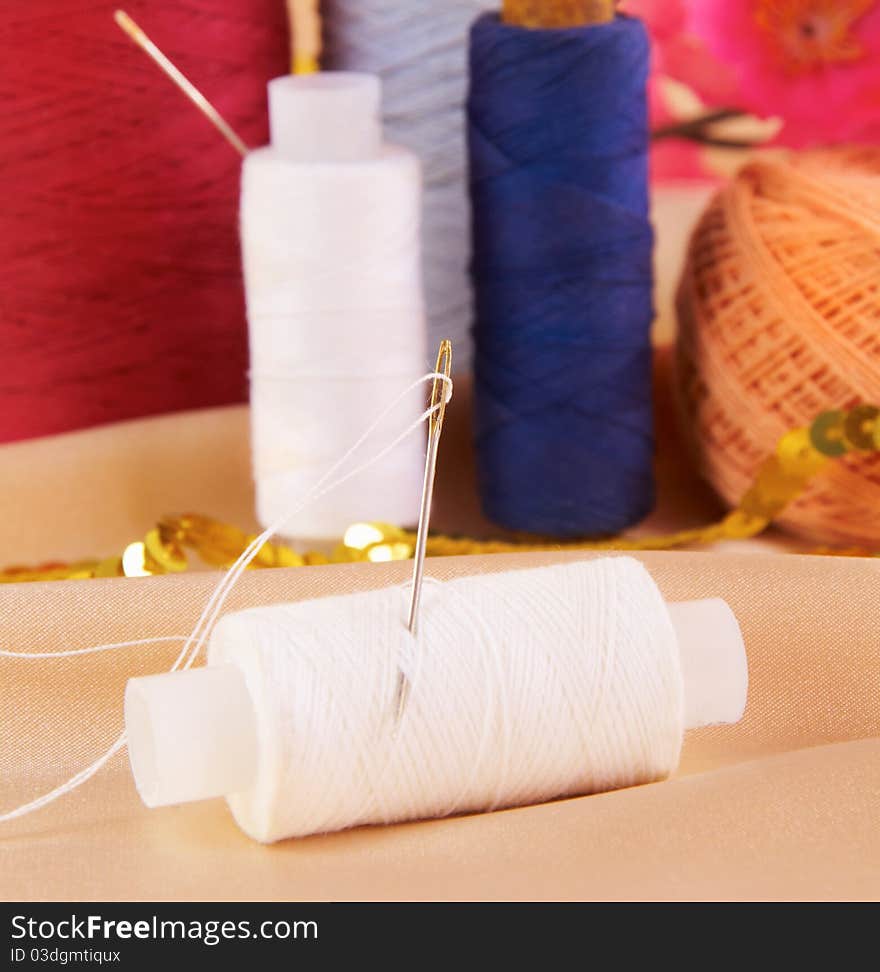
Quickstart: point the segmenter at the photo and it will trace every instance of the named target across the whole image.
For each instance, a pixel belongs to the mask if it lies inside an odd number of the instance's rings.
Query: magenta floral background
[[[709,178],[723,174],[736,160],[727,156],[743,154],[714,143],[743,140],[771,147],[802,148],[851,142],[880,144],[880,0],[625,0],[620,8],[645,20],[653,41],[654,70],[650,93],[652,117],[655,128],[675,126],[720,108],[738,109],[743,115],[706,128],[704,139],[665,138],[655,143],[653,157],[654,176],[658,179]]]

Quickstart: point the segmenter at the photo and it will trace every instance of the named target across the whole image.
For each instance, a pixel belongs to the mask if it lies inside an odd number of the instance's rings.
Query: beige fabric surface
[[[0,827],[0,899],[328,899],[880,898],[880,669],[878,561],[779,554],[790,541],[774,535],[742,546],[749,552],[644,554],[642,558],[669,599],[723,595],[743,625],[750,665],[749,705],[742,724],[688,733],[680,772],[666,783],[488,815],[361,830],[262,847],[239,833],[222,801],[150,812],[139,805],[123,755],[72,796],[30,817]],[[0,564],[111,553],[145,532],[162,513],[193,509],[249,526],[252,521],[246,409],[230,408],[138,422],[0,448],[0,494],[4,502]],[[51,662],[0,659],[0,811],[43,792],[91,761],[119,733],[125,678],[167,666],[174,649],[167,646]],[[0,586],[0,646],[20,651],[86,647],[97,642],[187,633],[218,577],[202,573],[166,577]],[[409,564],[320,567],[247,573],[229,601],[230,608],[378,586],[406,579]],[[436,523],[442,529],[486,533],[474,495],[463,388],[459,386],[441,451]],[[678,450],[667,404],[662,395],[659,404],[661,508],[644,530],[704,523],[719,511],[710,494],[690,477]],[[554,553],[429,561],[429,574],[442,578],[590,555]]]
[[[879,565],[871,561],[760,554],[670,553],[642,557],[669,598],[725,595],[743,624],[750,665],[749,706],[743,723],[688,733],[680,773],[669,782],[543,806],[466,818],[361,830],[262,847],[238,832],[222,801],[154,811],[139,806],[123,757],[66,801],[0,829],[0,896],[7,899],[77,899],[646,898],[880,898],[880,646],[875,636],[880,616],[876,595]],[[2,807],[33,795],[82,765],[118,732],[124,677],[157,668],[169,655],[165,650],[49,663],[3,661],[0,721],[4,728]],[[185,631],[216,578],[201,574],[136,580],[88,581],[0,588],[4,645],[17,650],[85,646],[96,641]],[[406,577],[406,563],[283,570],[246,575],[230,606],[308,597],[400,581]],[[556,561],[564,554],[434,560],[431,575],[442,577]],[[62,753],[46,742],[60,732],[69,740]]]

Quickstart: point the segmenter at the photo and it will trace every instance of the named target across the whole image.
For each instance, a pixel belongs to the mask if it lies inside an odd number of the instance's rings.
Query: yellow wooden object
[[[614,18],[616,3],[612,0],[504,0],[502,8],[502,19],[507,23],[528,28],[560,29],[608,22]]]
[[[291,69],[293,74],[308,74],[320,70],[320,58],[322,50],[322,32],[319,0],[287,0],[291,42]]]

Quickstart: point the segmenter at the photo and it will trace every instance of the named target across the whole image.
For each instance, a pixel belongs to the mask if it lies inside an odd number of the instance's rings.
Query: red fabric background
[[[120,31],[111,18],[116,3],[75,0],[30,0],[0,5],[0,39],[4,53],[0,75],[0,164],[5,198],[0,213],[0,442],[28,438],[134,417],[243,400],[246,395],[246,336],[237,226],[240,157]],[[284,0],[131,0],[126,9],[217,106],[249,146],[267,141],[266,81],[288,68],[287,22]]]

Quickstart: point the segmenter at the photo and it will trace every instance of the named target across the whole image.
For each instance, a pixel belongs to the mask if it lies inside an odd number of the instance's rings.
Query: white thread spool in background
[[[472,22],[482,12],[500,7],[498,0],[327,0],[322,4],[325,62],[332,69],[368,71],[383,78],[385,126],[392,140],[415,151],[423,161],[425,176],[424,213],[424,267],[429,329],[432,345],[447,337],[454,342],[457,370],[467,370],[471,360],[472,290],[469,273],[470,251],[470,208],[468,198],[464,107],[467,85],[467,37]]]
[[[659,780],[676,768],[684,727],[739,720],[745,704],[747,672],[739,626],[724,601],[710,600],[667,606],[647,571],[634,559],[624,557],[465,578],[425,587],[417,640],[405,628],[407,590],[401,587],[244,611],[223,618],[212,635],[207,668],[130,680],[126,695],[126,722],[131,760],[139,792],[150,807],[225,794],[238,823],[252,838],[267,841],[360,825],[495,809]],[[400,671],[409,683],[402,720],[396,720]]]
[[[330,74],[278,78],[269,84],[271,145],[247,154],[242,173],[241,230],[250,340],[252,441],[258,519],[266,527],[280,518],[352,444],[366,417],[376,414],[426,371],[426,343],[420,259],[420,166],[412,152],[382,144],[379,80],[363,74]],[[353,522],[366,519],[411,524],[417,519],[424,457],[424,438],[413,434],[371,470],[312,504],[282,530],[289,537],[312,539],[337,537]],[[422,414],[425,388],[415,390],[376,432],[379,441],[388,441]]]

